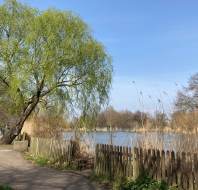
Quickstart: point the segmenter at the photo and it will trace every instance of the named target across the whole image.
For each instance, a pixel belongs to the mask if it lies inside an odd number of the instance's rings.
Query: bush
[[[25,159],[30,160],[37,165],[41,167],[47,166],[48,167],[64,170],[77,170],[79,169],[77,165],[76,166],[75,162],[61,162],[61,160],[52,161],[48,158],[41,156],[35,156],[27,153],[27,154],[23,155],[25,156]]]
[[[6,185],[0,185],[0,190],[12,190],[12,188],[10,186]]]
[[[141,175],[143,176],[140,176],[137,180],[133,181],[130,180],[122,184],[120,189],[123,190],[175,190],[177,189],[173,187],[169,187],[164,181],[158,181],[154,180],[146,175]]]
[[[40,156],[34,156],[29,154],[25,154],[25,158],[28,160],[30,160],[37,164],[37,165],[42,166],[40,167],[47,166],[49,162],[49,160],[48,159]]]
[[[49,160],[47,158],[41,157],[37,157],[37,159],[36,157],[34,161],[37,163],[35,164],[38,164],[40,166],[46,166],[48,164]]]

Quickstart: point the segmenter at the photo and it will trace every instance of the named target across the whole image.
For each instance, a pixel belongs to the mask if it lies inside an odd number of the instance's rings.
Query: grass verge
[[[8,185],[0,185],[0,190],[14,190]]]
[[[168,186],[166,182],[162,181],[158,181],[153,179],[146,174],[141,175],[140,177],[135,180],[129,179],[124,179],[118,178],[111,181],[106,177],[93,174],[91,178],[91,180],[97,181],[97,182],[101,184],[105,184],[113,190],[178,190],[178,188],[176,187],[172,187]]]
[[[123,183],[121,183],[118,187],[118,189],[127,190],[178,190],[177,187],[172,187],[168,186],[166,182],[162,181],[158,181],[153,179],[147,175],[146,176],[145,174],[141,176],[134,181],[135,180],[127,180]]]
[[[62,170],[75,170],[75,171],[77,170],[77,166],[74,163],[70,162],[69,163],[65,162],[61,163],[60,161],[51,161],[47,158],[40,156],[34,156],[28,153],[27,152],[24,156],[26,160],[30,160],[35,164],[41,167],[48,166],[46,167],[54,168]]]

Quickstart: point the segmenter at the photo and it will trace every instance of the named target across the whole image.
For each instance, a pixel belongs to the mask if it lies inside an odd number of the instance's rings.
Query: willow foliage
[[[34,101],[34,97],[38,97],[38,104],[42,102],[47,102],[53,104],[60,102],[69,110],[74,109],[83,115],[94,112],[107,102],[112,76],[112,68],[111,61],[102,44],[94,39],[87,25],[77,16],[70,12],[50,9],[43,12],[24,5],[14,0],[7,0],[0,7],[0,86],[1,84],[0,99],[1,103],[9,102],[12,108],[19,111],[20,115],[24,113]]]

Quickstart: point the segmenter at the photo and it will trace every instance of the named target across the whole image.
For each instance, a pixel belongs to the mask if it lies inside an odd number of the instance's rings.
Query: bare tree
[[[176,111],[188,112],[192,112],[197,110],[198,106],[198,73],[197,73],[191,77],[188,83],[188,86],[183,88],[183,90],[178,92],[175,104]]]

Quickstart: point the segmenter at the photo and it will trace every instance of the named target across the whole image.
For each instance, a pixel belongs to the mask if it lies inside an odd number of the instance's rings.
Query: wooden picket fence
[[[181,189],[188,190],[198,190],[198,155],[182,152],[167,151],[163,151],[151,149],[146,150],[139,148],[135,148],[115,146],[103,144],[98,144],[96,147],[95,170],[96,174],[105,176],[113,180],[118,177],[121,178],[129,178],[136,179],[143,172],[147,172],[153,178],[157,180],[162,180],[166,181],[169,185],[173,186],[177,186]]]
[[[43,157],[49,159],[50,162],[55,163],[63,164],[69,165],[71,161],[73,161],[74,158],[76,153],[75,154],[76,148],[75,143],[71,141],[59,140],[51,138],[52,139],[42,138],[31,138],[30,149],[30,153],[34,156],[38,156]]]

